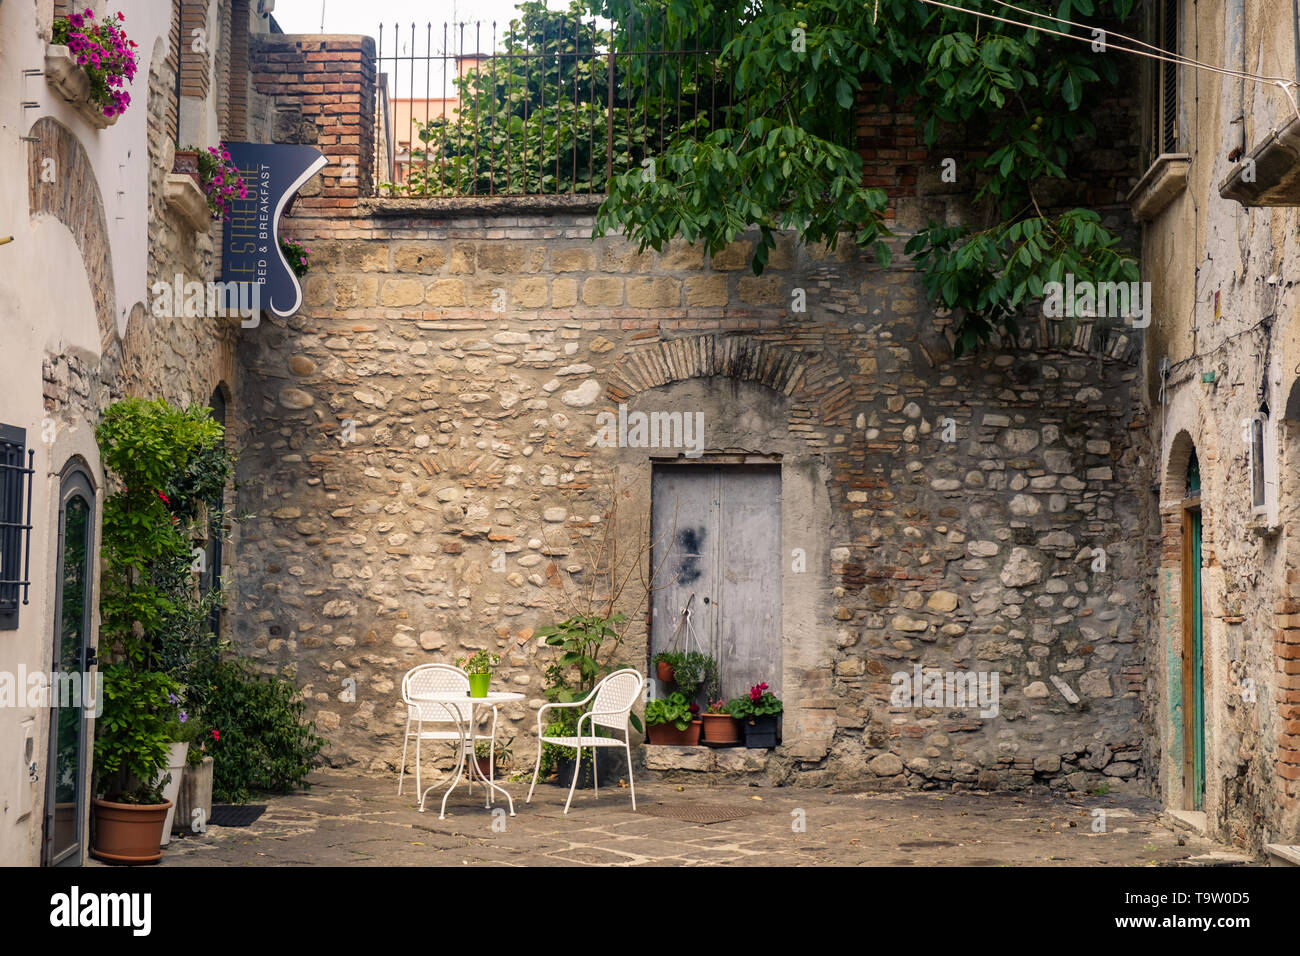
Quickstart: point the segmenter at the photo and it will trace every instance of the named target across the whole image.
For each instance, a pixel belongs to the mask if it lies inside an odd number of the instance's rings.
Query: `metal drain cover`
[[[654,816],[686,822],[702,824],[713,824],[747,817],[753,813],[750,809],[717,804],[699,803],[684,803],[682,804],[656,804],[641,808],[642,812]]]

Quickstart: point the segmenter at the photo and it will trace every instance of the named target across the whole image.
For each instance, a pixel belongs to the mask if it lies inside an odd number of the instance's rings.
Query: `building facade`
[[[234,361],[236,325],[155,308],[155,282],[212,280],[219,234],[193,181],[172,173],[176,148],[205,148],[222,140],[268,135],[245,66],[250,35],[272,29],[255,2],[76,3],[75,13],[91,9],[95,21],[119,12],[139,59],[127,110],[110,122],[88,102],[65,51],[51,43],[53,23],[72,5],[41,0],[0,5],[0,112],[0,233],[13,240],[1,246],[0,283],[0,435],[7,463],[32,464],[30,477],[5,468],[5,521],[20,513],[22,528],[6,527],[2,579],[20,582],[0,594],[0,698],[0,753],[8,770],[0,786],[0,861],[10,864],[81,863],[88,839],[94,701],[91,693],[41,692],[51,676],[93,674],[98,635],[99,530],[103,497],[110,492],[93,431],[106,404],[127,395],[163,397],[177,404],[212,404],[233,415],[239,382]]]
[[[1151,282],[1155,317],[1146,342],[1143,395],[1150,412],[1151,498],[1159,507],[1158,556],[1151,569],[1156,585],[1148,653],[1154,735],[1149,759],[1163,803],[1227,841],[1246,846],[1294,842],[1300,825],[1300,723],[1300,648],[1298,641],[1297,487],[1300,343],[1292,276],[1297,248],[1296,196],[1288,184],[1297,151],[1283,137],[1297,129],[1294,88],[1164,63],[1147,82],[1146,171],[1132,198],[1143,227],[1143,279]],[[1164,4],[1159,34],[1165,48],[1197,61],[1253,75],[1295,77],[1297,41],[1290,4],[1273,0],[1230,0],[1220,5]]]

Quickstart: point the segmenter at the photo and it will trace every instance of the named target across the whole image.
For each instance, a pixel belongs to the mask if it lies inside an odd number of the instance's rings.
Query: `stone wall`
[[[610,481],[620,488],[620,507],[639,517],[649,505],[648,453],[596,446],[596,415],[616,405],[702,409],[711,455],[780,455],[785,488],[811,475],[806,528],[786,528],[786,542],[810,545],[806,575],[786,574],[782,593],[807,611],[784,636],[785,745],[766,766],[768,779],[877,781],[882,785],[1088,786],[1140,777],[1142,552],[1138,460],[1131,432],[1135,341],[1122,334],[1076,330],[1088,350],[1073,351],[1055,326],[1031,331],[1021,349],[953,360],[910,270],[875,268],[852,250],[807,249],[783,235],[763,277],[748,273],[748,239],[712,258],[684,244],[644,254],[620,239],[591,240],[590,211],[494,215],[490,206],[436,221],[375,201],[354,217],[296,218],[293,234],[310,237],[314,264],[301,314],[241,339],[248,430],[240,437],[241,593],[235,640],[267,666],[298,677],[335,761],[394,770],[401,748],[400,676],[413,665],[487,647],[507,657],[498,680],[529,698],[503,712],[525,756],[549,652],[530,635],[553,617],[558,577],[589,572],[576,545],[608,511]],[[1000,716],[981,720],[972,709],[891,707],[891,676],[919,664],[948,671],[999,672]],[[648,668],[644,619],[637,619],[624,649],[627,661]],[[807,313],[790,312],[794,289],[807,293]],[[493,550],[505,552],[505,570],[493,570]]]

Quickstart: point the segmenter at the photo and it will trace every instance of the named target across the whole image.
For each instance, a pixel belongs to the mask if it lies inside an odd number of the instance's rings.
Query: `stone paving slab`
[[[484,809],[481,789],[471,798],[462,787],[453,794],[443,821],[432,793],[423,814],[411,790],[398,797],[396,779],[329,770],[314,773],[310,791],[268,798],[268,811],[247,828],[211,827],[206,834],[172,838],[162,866],[361,865],[407,866],[738,865],[744,866],[877,865],[929,866],[1108,865],[1185,866],[1253,864],[1255,860],[1195,834],[1175,831],[1161,821],[1157,801],[1125,794],[1065,797],[1045,792],[923,792],[857,793],[822,789],[684,785],[652,781],[637,786],[638,806],[710,803],[751,810],[750,816],[715,824],[694,824],[633,811],[626,787],[577,792],[570,814],[562,813],[567,788],[539,784],[532,804],[524,804],[528,783],[505,782],[515,801],[516,817]],[[1106,811],[1106,832],[1093,833],[1094,810]]]

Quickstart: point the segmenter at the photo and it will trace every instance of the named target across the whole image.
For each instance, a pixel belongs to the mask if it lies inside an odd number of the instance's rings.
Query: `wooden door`
[[[652,480],[653,567],[659,568],[652,602],[651,655],[667,649],[703,649],[719,662],[723,698],[744,694],[753,685],[765,680],[776,695],[781,693],[781,593],[783,565],[781,551],[781,478],[779,465],[672,465],[655,467]],[[689,608],[689,626],[683,620],[683,610]]]
[[[1187,507],[1183,515],[1183,608],[1182,689],[1185,809],[1203,810],[1206,782],[1203,611],[1202,578],[1202,523],[1200,507]]]

